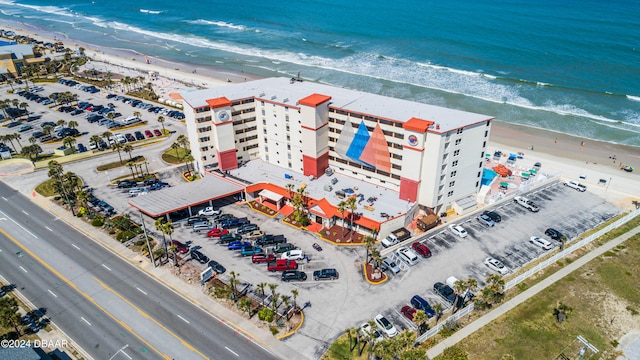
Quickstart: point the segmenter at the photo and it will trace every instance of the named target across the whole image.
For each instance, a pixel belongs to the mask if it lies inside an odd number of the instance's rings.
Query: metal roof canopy
[[[245,187],[227,179],[212,175],[206,175],[200,180],[163,189],[162,191],[150,192],[143,196],[139,196],[134,198],[129,201],[129,205],[152,217],[158,217],[193,206],[224,197],[243,191]]]
[[[283,196],[269,190],[262,190],[259,194],[259,195],[264,197],[277,203],[278,202],[282,200]]]

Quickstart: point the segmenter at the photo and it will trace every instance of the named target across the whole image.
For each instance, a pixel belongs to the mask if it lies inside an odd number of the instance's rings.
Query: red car
[[[425,258],[431,257],[431,255],[432,255],[430,250],[427,246],[420,242],[414,242],[412,245],[413,249],[419,254],[423,256]]]
[[[162,132],[158,129],[154,129],[153,132],[155,136],[161,136],[162,134]]]
[[[179,241],[175,240],[172,240],[170,244],[171,246],[175,246],[178,253],[184,254],[188,252],[189,251],[189,247]]]
[[[402,314],[406,317],[411,321],[413,321],[413,319],[417,310],[416,309],[412,307],[407,305],[408,306],[403,306],[401,309]]]
[[[275,255],[272,253],[267,255],[263,254],[254,254],[252,257],[252,263],[267,263],[275,260]]]
[[[153,137],[153,133],[149,130],[145,130],[145,132],[144,132],[146,137],[148,138]]]
[[[213,228],[207,233],[207,237],[219,237],[223,235],[229,234],[229,232],[227,229],[223,229]]]

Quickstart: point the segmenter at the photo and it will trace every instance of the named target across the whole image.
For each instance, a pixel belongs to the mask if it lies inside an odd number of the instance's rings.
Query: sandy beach
[[[625,205],[630,195],[640,197],[640,147],[633,147],[586,139],[540,129],[511,124],[496,119],[492,126],[488,151],[492,152],[496,150],[513,153],[518,152],[524,153],[526,162],[542,161],[548,172],[559,174],[567,178],[578,179],[587,184],[592,184],[600,187],[611,196],[617,192]],[[104,48],[66,38],[54,33],[48,33],[39,29],[29,29],[6,26],[19,34],[47,41],[62,41],[66,47],[73,49],[85,48],[85,53],[93,60],[87,66],[94,66],[99,70],[107,64],[112,70],[133,71],[137,72],[142,76],[149,76],[149,72],[158,73],[158,79],[153,82],[156,92],[162,97],[168,98],[170,93],[200,88],[224,86],[230,82],[249,81],[257,78],[249,74],[229,72],[215,67],[190,67],[184,64],[171,62],[132,51]],[[632,166],[635,170],[631,173],[620,170],[623,165]],[[608,180],[606,185],[600,184],[600,179]]]

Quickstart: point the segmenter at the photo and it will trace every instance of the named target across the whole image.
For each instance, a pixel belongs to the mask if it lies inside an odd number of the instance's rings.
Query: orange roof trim
[[[321,104],[330,100],[331,98],[330,96],[319,94],[313,94],[299,100],[298,102],[301,106],[302,105],[313,107],[316,107]]]
[[[409,120],[403,124],[403,129],[422,133],[426,133],[429,127],[433,125],[434,123],[433,121],[425,120],[413,117]]]
[[[223,107],[227,107],[232,105],[231,101],[225,97],[222,97],[218,98],[206,100],[207,104],[209,105],[211,109],[214,109]]]

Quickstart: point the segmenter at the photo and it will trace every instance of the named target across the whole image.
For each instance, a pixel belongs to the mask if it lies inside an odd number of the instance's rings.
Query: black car
[[[496,223],[502,222],[501,221],[501,217],[497,212],[493,211],[484,211],[483,214],[487,216]]]
[[[457,296],[454,291],[449,285],[440,282],[436,282],[433,287],[435,292],[447,301],[453,305],[456,300]]]
[[[188,225],[192,225],[195,223],[203,221],[208,221],[207,217],[203,216],[192,216],[187,219],[187,223]]]
[[[561,232],[557,230],[552,228],[549,228],[545,230],[545,235],[549,236],[550,238],[554,240],[561,241],[561,240],[564,236]]]
[[[100,201],[99,200],[98,205],[104,212],[109,214],[110,213],[114,212],[115,210],[113,207],[104,201]]]
[[[37,139],[38,138],[39,138],[45,135],[44,133],[45,132],[37,131],[33,133],[32,136]]]
[[[71,110],[70,115],[74,115],[72,116],[78,115],[84,112],[84,111],[80,109],[76,109],[72,111]]]
[[[130,142],[136,141],[135,137],[130,133],[127,133],[124,135],[129,143]]]
[[[339,275],[335,268],[327,268],[325,269],[318,270],[313,272],[313,276],[314,280],[331,280],[338,279]]]
[[[50,126],[55,127],[56,125],[55,123],[51,122],[43,122],[40,126],[43,128],[47,126]]]
[[[11,122],[5,126],[8,128],[12,128],[22,125],[22,123],[20,122]]]
[[[211,260],[210,262],[209,260],[208,266],[212,268],[217,274],[222,274],[226,272],[226,268],[216,261],[215,260]]]
[[[117,185],[118,188],[131,188],[137,185],[137,183],[131,180],[124,179],[126,180],[121,180]]]
[[[304,281],[308,278],[307,277],[306,273],[301,271],[295,270],[286,270],[282,272],[281,276],[281,280],[286,282],[293,281]]]
[[[144,140],[145,138],[145,137],[143,133],[139,131],[135,131],[135,133],[134,133],[137,140]]]
[[[284,243],[286,242],[286,239],[284,235],[276,235],[266,234],[268,235],[264,235],[261,239],[256,240],[256,244],[259,245],[272,245]]]
[[[197,250],[191,250],[190,255],[191,253],[191,258],[201,263],[202,264],[206,264],[208,261],[209,263],[209,258],[201,252]]]

